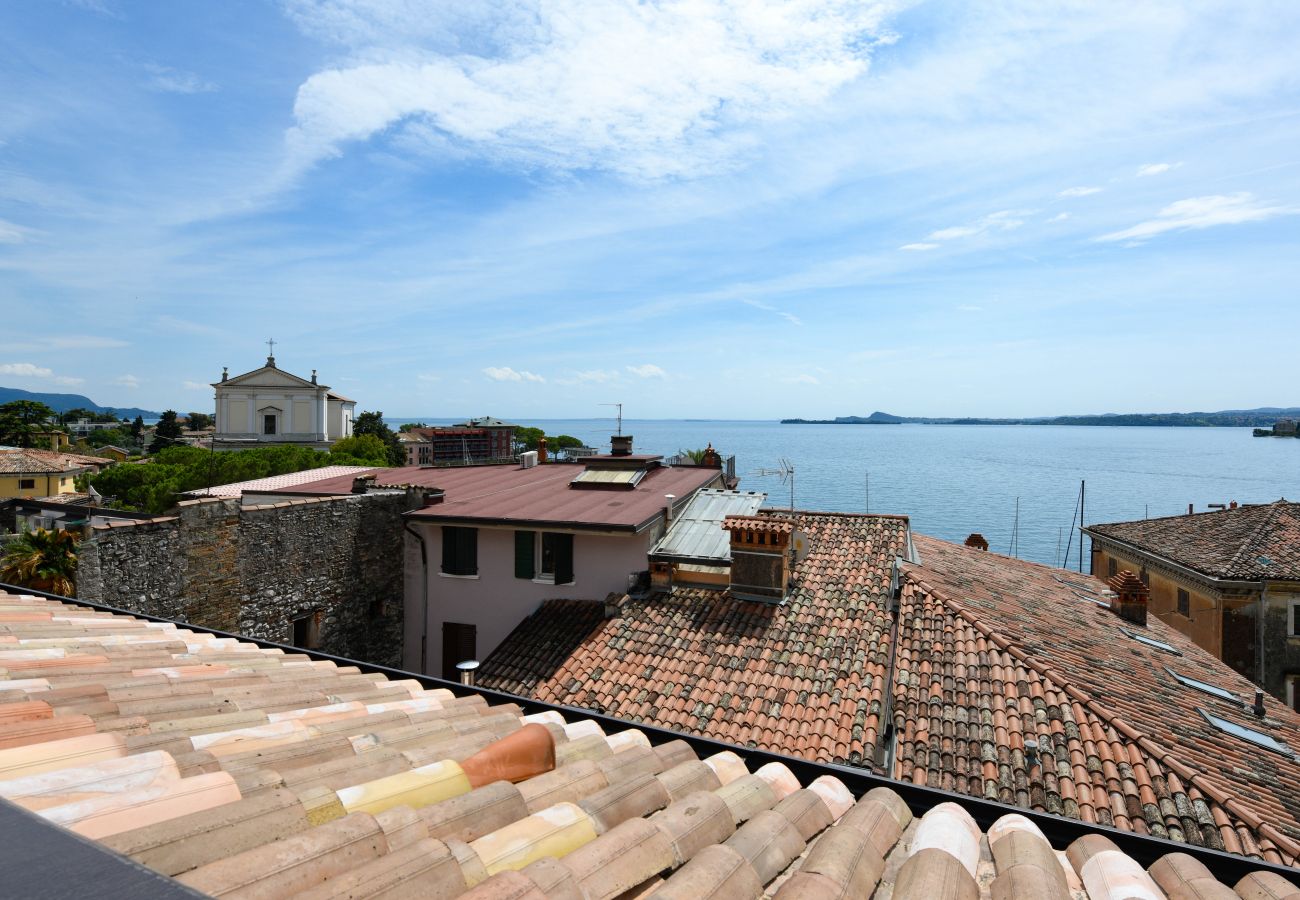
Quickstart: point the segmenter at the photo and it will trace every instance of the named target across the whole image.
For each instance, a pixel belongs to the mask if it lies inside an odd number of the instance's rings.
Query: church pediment
[[[306,388],[314,390],[327,388],[326,386],[314,384],[280,369],[268,366],[264,366],[256,370],[229,378],[223,382],[217,382],[213,386],[217,388],[226,387],[257,388]]]

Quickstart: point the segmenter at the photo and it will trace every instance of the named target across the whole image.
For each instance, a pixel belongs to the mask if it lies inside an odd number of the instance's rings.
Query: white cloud
[[[752,307],[772,313],[786,320],[792,324],[798,326],[803,326],[802,320],[795,315],[772,305],[761,301],[749,299],[741,301]]]
[[[183,388],[187,390],[198,391],[213,391],[211,384],[189,380],[185,380],[182,384]]]
[[[907,244],[901,246],[900,249],[907,251],[925,251],[935,249],[940,245],[936,243],[916,242]]]
[[[1052,223],[1064,221],[1070,218],[1069,213],[1061,212],[1047,221],[1050,223]]]
[[[112,382],[114,385],[131,389],[136,389],[140,386],[140,381],[137,376],[130,374],[123,374],[117,378]]]
[[[925,238],[928,242],[952,240],[986,233],[992,231],[1008,231],[1016,229],[1025,224],[1022,216],[1031,214],[1033,210],[1018,211],[1014,210],[1003,210],[986,215],[972,224],[950,227],[933,231]]]
[[[486,367],[482,371],[489,378],[496,381],[531,382],[544,382],[546,378],[525,370],[515,370],[509,367]]]
[[[194,73],[156,64],[145,64],[144,68],[148,75],[146,86],[152,90],[171,93],[189,94],[217,91],[217,85],[203,79]]]
[[[1082,197],[1101,192],[1103,189],[1099,187],[1083,186],[1076,186],[1060,191],[1058,196],[1064,198]]]
[[[54,373],[51,369],[37,366],[31,363],[6,363],[0,365],[0,375],[12,375],[22,377],[50,378]]]
[[[628,371],[642,378],[665,378],[667,374],[663,369],[656,365],[652,364],[643,364],[645,365],[633,366],[630,365],[626,367]]]
[[[1214,195],[1185,199],[1166,206],[1154,218],[1123,230],[1100,236],[1097,241],[1141,241],[1169,231],[1201,229],[1221,225],[1239,224],[1267,219],[1280,215],[1293,214],[1297,211],[1286,207],[1261,205],[1249,191],[1230,195]]]
[[[1157,163],[1140,166],[1136,172],[1136,177],[1147,177],[1161,174],[1179,166],[1182,163],[1169,164],[1171,163]]]
[[[588,3],[578,15],[568,5],[539,0],[494,3],[476,9],[460,4],[378,4],[370,0],[289,0],[290,15],[303,29],[341,45],[347,54],[344,65],[316,73],[300,86],[294,106],[295,124],[287,135],[290,168],[297,169],[341,152],[342,145],[384,132],[432,129],[434,152],[447,153],[446,140],[497,162],[563,170],[603,169],[636,179],[688,176],[725,167],[739,152],[756,145],[755,128],[816,109],[838,88],[865,72],[873,45],[893,40],[881,23],[898,3],[839,0],[820,2],[734,4],[721,0],[686,3]]]
[[[803,384],[816,385],[820,383],[815,376],[805,373],[795,375],[781,378],[782,382],[793,384]]]
[[[84,379],[79,377],[67,376],[55,376],[51,379],[54,383],[65,386],[75,386],[84,383]]]
[[[31,233],[29,229],[6,220],[0,218],[0,244],[11,243],[20,243],[26,240],[27,236]]]

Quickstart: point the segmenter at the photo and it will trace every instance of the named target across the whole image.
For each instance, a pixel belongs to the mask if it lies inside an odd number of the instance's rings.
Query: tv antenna
[[[779,476],[783,485],[788,482],[790,489],[790,511],[793,516],[795,507],[794,503],[795,493],[795,468],[792,462],[783,457],[779,461],[779,466],[772,468],[760,468],[751,474],[759,477],[770,476]]]
[[[602,403],[601,406],[617,407],[617,434],[621,436],[622,411],[623,407],[623,403]]]

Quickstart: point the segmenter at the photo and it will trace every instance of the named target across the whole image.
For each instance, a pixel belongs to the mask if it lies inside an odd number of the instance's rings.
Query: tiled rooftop
[[[87,468],[104,466],[112,462],[104,458],[45,450],[25,448],[0,448],[0,474],[42,474],[80,471]]]
[[[801,513],[795,525],[809,537],[809,556],[795,568],[795,588],[783,606],[738,601],[722,590],[682,589],[618,602],[619,615],[598,622],[607,604],[546,603],[508,638],[480,668],[481,683],[510,692],[809,759],[872,767],[902,779],[1045,812],[1289,864],[1300,858],[1300,764],[1295,757],[1264,750],[1218,729],[1201,711],[1266,734],[1300,752],[1300,715],[1265,697],[1263,719],[1248,711],[1255,691],[1249,682],[1153,616],[1143,628],[1118,617],[1104,597],[1105,585],[1092,578],[912,534],[919,562],[900,565],[897,638],[889,598],[892,562],[908,553],[905,519]],[[1229,691],[1232,701],[1195,689],[1176,680],[1167,669]],[[1026,758],[1026,738],[1038,742],[1038,763]],[[891,760],[885,731],[892,722],[897,740]]]
[[[574,615],[574,603],[545,605],[517,628],[480,668],[481,684],[560,703],[601,710],[608,714],[820,761],[870,765],[880,731],[881,698],[888,662],[889,620],[886,607],[894,559],[907,553],[907,521],[901,517],[800,514],[797,527],[809,537],[810,555],[796,568],[796,586],[784,605],[739,601],[722,592],[704,589],[681,589],[623,601],[617,616],[599,624],[586,638],[564,622]],[[545,664],[536,656],[545,634],[548,648]],[[559,664],[551,663],[559,654],[549,649],[551,641],[566,654]]]
[[[1245,506],[1211,512],[1118,523],[1091,525],[1087,530],[1103,537],[1122,541],[1209,576],[1233,580],[1257,580],[1265,578],[1300,578],[1300,503],[1281,500],[1269,504]]]
[[[686,741],[652,741],[635,728],[608,734],[594,721],[548,712],[522,717],[517,706],[361,672],[356,668],[154,622],[32,597],[0,593],[0,797],[208,895],[227,897],[331,897],[543,898],[853,897],[907,900],[1149,897],[1300,898],[1294,882],[1273,871],[1254,871],[1223,885],[1199,860],[1176,852],[1159,857],[1147,872],[1099,831],[1054,848],[1032,820],[1007,814],[983,832],[965,808],[947,801],[911,811],[896,792],[882,786],[857,796],[830,772],[801,783],[787,766],[774,761],[750,771],[742,757],[727,750],[699,759]],[[46,872],[51,893],[68,894],[80,873],[66,867]]]
[[[1102,605],[1104,586],[1095,579],[915,535],[920,564],[904,566],[894,711],[899,737],[897,776],[918,782],[1095,822],[1292,864],[1300,852],[1300,716],[1266,695],[1263,718],[1252,714],[1255,686],[1153,615],[1141,629]],[[1291,756],[1266,751],[1215,728],[1199,710],[1268,734],[1291,747]],[[1227,700],[1180,683],[1169,670],[1229,692],[1235,699]],[[1025,738],[1038,740],[1040,764],[1025,759]],[[1174,653],[1135,639],[1134,633],[1173,649]]]

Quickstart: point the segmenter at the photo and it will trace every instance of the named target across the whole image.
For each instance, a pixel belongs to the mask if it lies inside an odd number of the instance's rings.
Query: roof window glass
[[[1166,671],[1184,686],[1194,689],[1228,701],[1240,703],[1240,699],[1231,692],[1223,688],[1182,675],[1166,666]]]
[[[1126,628],[1120,628],[1122,632],[1135,640],[1147,645],[1175,655],[1183,655],[1181,651],[1168,644],[1145,636],[1141,634]]]
[[[1255,745],[1289,757],[1293,756],[1292,752],[1286,744],[1262,732],[1213,715],[1200,708],[1199,711],[1206,720],[1220,730],[1226,733]]]

